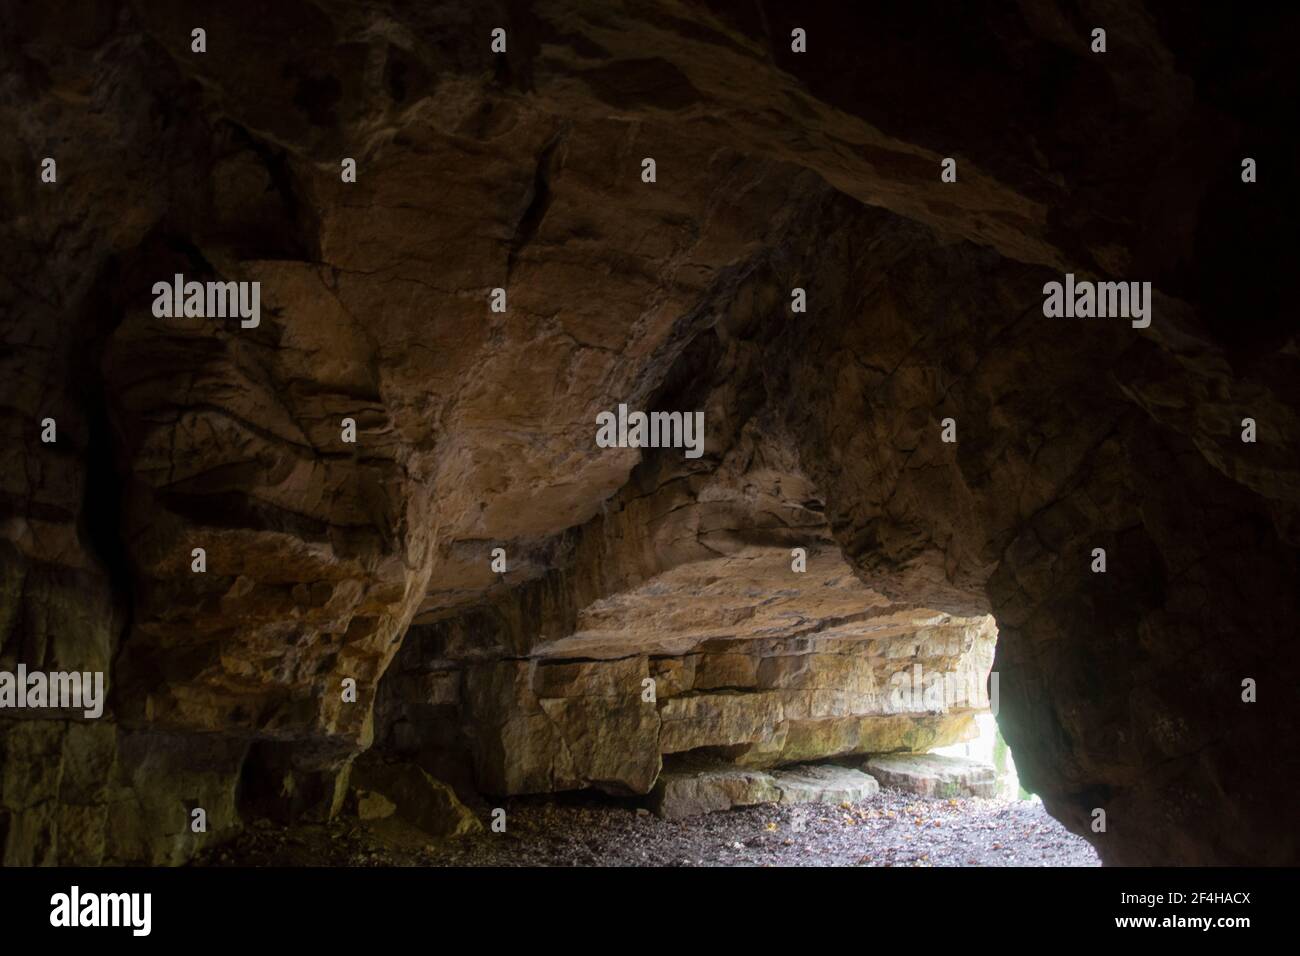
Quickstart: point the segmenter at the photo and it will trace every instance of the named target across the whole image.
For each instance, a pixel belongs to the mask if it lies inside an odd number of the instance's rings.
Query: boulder
[[[453,790],[412,763],[400,762],[391,763],[369,755],[356,762],[351,779],[360,790],[370,792],[365,811],[387,816],[383,812],[384,801],[394,806],[399,816],[434,837],[456,837],[483,830],[482,823],[457,797]]]
[[[661,774],[651,795],[652,806],[659,815],[667,819],[679,819],[732,808],[781,801],[781,792],[771,774],[761,771],[732,768],[692,772],[665,772]]]

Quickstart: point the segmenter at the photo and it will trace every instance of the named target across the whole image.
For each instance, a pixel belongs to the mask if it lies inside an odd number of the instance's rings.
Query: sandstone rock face
[[[643,795],[674,762],[701,757],[758,770],[830,756],[920,752],[968,734],[979,695],[904,693],[915,667],[961,686],[998,671],[1001,725],[1024,783],[1110,863],[1295,863],[1294,798],[1296,714],[1281,676],[1299,671],[1300,353],[1288,296],[1297,206],[1294,63],[1280,37],[1296,34],[1298,13],[1281,5],[1246,19],[1140,2],[1123,10],[1052,2],[963,11],[942,3],[825,5],[549,0],[535,4],[302,1],[207,10],[208,53],[194,55],[184,5],[134,0],[73,9],[25,4],[0,31],[0,430],[11,463],[0,471],[0,667],[106,672],[110,698],[99,720],[0,710],[0,846],[4,863],[179,863],[258,816],[325,820],[344,805],[356,756],[374,750],[463,792],[522,793],[588,787]],[[1154,283],[1153,323],[1043,318],[1042,288],[1064,274]],[[706,414],[704,452],[597,447],[594,416],[619,406]],[[261,320],[156,317],[151,288],[174,276],[261,283]],[[1110,18],[1110,53],[1091,54],[1086,20]],[[816,55],[789,51],[794,25],[807,29]],[[1259,158],[1260,182],[1241,182],[1242,156]],[[490,53],[493,27],[509,30],[509,54]],[[959,159],[957,183],[939,180],[942,158]],[[57,183],[40,182],[43,158],[58,159]],[[1094,807],[1107,809],[1108,833],[1089,830]],[[357,182],[340,180],[342,158],[357,160]],[[1222,67],[1248,49],[1249,70]]]
[[[992,766],[965,758],[932,754],[901,754],[874,757],[863,763],[863,770],[871,775],[883,786],[904,790],[926,796],[949,797],[973,796],[991,798],[997,796],[997,783],[995,771]]]
[[[994,630],[990,619],[954,619],[935,613],[918,629],[914,615],[876,613],[814,623],[805,608],[807,637],[745,637],[746,628],[784,631],[761,614],[731,625],[730,638],[708,637],[686,654],[581,660],[555,659],[548,649],[531,658],[478,663],[450,658],[439,627],[406,644],[386,679],[380,703],[382,746],[437,767],[459,760],[473,766],[475,787],[489,793],[514,794],[594,787],[616,794],[649,793],[666,760],[701,755],[722,756],[740,766],[767,767],[839,755],[921,750],[967,739],[974,731],[972,714],[988,706],[985,684],[993,654]],[[663,629],[665,644],[687,640],[691,629],[673,626],[681,610],[676,600],[665,606],[635,593],[619,597],[643,605],[619,631],[607,615],[601,639],[610,647],[627,648],[639,638],[654,643],[656,627]],[[709,614],[727,613],[717,602],[694,601],[689,621],[709,623]],[[641,592],[674,593],[659,579]],[[555,643],[569,649],[578,638],[564,638]],[[589,651],[598,649],[593,638],[583,638]],[[843,567],[837,580],[853,580]],[[657,622],[655,605],[669,621]]]

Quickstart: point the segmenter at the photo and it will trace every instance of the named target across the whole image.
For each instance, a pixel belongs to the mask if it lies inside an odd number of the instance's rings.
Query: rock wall
[[[965,715],[898,712],[881,689],[912,664],[958,674],[980,669],[989,613],[997,620],[1002,725],[1024,781],[1111,863],[1295,862],[1290,812],[1295,714],[1277,677],[1295,670],[1300,489],[1296,327],[1280,282],[1296,258],[1283,226],[1297,218],[1295,86],[1288,47],[1297,13],[1281,8],[1240,17],[1164,4],[869,5],[693,2],[225,3],[197,12],[160,0],[9,9],[0,42],[0,432],[12,456],[0,479],[0,666],[107,672],[109,705],[99,721],[0,710],[0,843],[5,863],[180,862],[256,815],[323,819],[339,809],[353,759],[377,741],[459,785],[513,793],[583,786],[645,793],[663,762],[704,751],[753,767],[833,754],[922,748],[964,733]],[[1153,323],[1042,318],[1042,286],[1063,274],[1154,282]],[[616,405],[706,413],[704,456],[596,447],[593,419]],[[154,317],[149,289],[175,275],[262,283],[261,323]],[[1108,26],[1109,52],[1089,51],[1089,29]],[[789,51],[791,27],[808,29],[809,54]],[[1259,183],[1240,181],[1245,155],[1259,158]],[[958,158],[958,182],[940,181],[941,158]],[[495,26],[509,30],[507,55],[488,47]],[[40,182],[42,158],[57,158],[57,183]],[[1242,702],[1243,679],[1260,681],[1259,703]],[[791,572],[791,549],[808,550],[808,572]],[[807,290],[808,312],[789,311],[794,287]],[[1258,422],[1258,442],[1239,440],[1244,417]],[[1107,574],[1088,569],[1096,547],[1108,552]],[[642,158],[657,159],[657,182],[641,181]],[[357,160],[356,183],[340,180],[342,158]],[[489,310],[492,289],[508,291],[506,312]],[[356,421],[357,443],[340,441],[342,418]],[[206,809],[208,832],[190,830],[193,808]]]
[[[838,755],[921,751],[966,739],[974,733],[972,714],[988,708],[987,681],[995,644],[992,619],[954,619],[936,613],[930,627],[900,629],[897,614],[810,627],[810,636],[708,638],[687,653],[579,660],[545,655],[481,662],[445,657],[447,628],[416,629],[384,681],[380,696],[381,745],[489,794],[518,794],[595,787],[618,795],[650,792],[661,769],[685,758],[706,758],[742,766],[766,767]],[[675,604],[680,594],[657,578],[653,601]]]

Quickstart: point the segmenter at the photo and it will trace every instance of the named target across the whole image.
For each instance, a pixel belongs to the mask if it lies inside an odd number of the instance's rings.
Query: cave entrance
[[[969,740],[935,748],[932,754],[971,760],[991,766],[995,775],[996,795],[1002,799],[1037,800],[1036,796],[1023,787],[1020,782],[1013,755],[998,726],[994,712],[975,714],[976,735]]]
[[[990,680],[998,632],[991,615],[963,616],[889,599],[853,572],[834,540],[803,537],[803,543],[712,539],[710,556],[620,578],[617,586],[575,602],[571,617],[550,632],[528,631],[526,655],[456,660],[461,648],[498,645],[517,621],[538,623],[538,598],[522,587],[496,608],[414,625],[381,693],[377,738],[387,758],[412,761],[450,783],[484,820],[499,810],[522,841],[509,845],[530,862],[899,865],[1092,865],[1095,853],[1020,791],[1011,755],[996,729],[997,679]],[[502,863],[488,836],[448,862]],[[446,767],[463,764],[465,787]]]

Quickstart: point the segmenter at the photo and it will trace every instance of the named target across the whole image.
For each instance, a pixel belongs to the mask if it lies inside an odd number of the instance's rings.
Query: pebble
[[[679,821],[664,821],[642,809],[614,803],[595,795],[560,798],[524,797],[507,801],[512,839],[491,833],[433,843],[417,831],[404,840],[352,819],[322,825],[250,830],[220,848],[205,850],[195,865],[338,865],[356,861],[369,866],[693,866],[893,866],[1098,866],[1100,860],[1087,841],[1066,831],[1037,801],[927,799],[883,788],[878,795],[860,804],[837,809],[835,816],[810,817],[806,807],[766,806],[737,809]],[[780,833],[798,833],[798,842]]]

